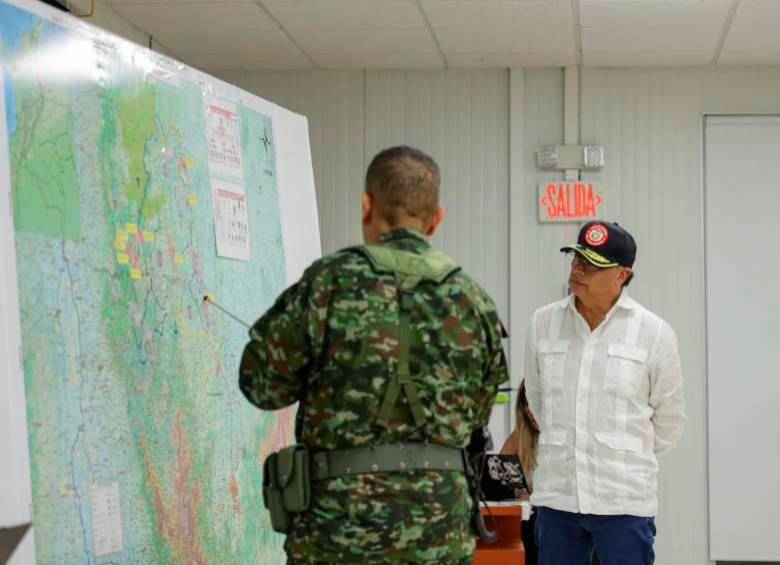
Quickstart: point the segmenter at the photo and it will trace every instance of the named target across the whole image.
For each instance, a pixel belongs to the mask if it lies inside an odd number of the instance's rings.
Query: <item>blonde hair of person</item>
[[[518,393],[515,411],[516,418],[515,429],[506,441],[500,452],[505,455],[517,455],[521,463],[530,492],[532,491],[533,474],[537,461],[537,456],[539,432],[538,426],[528,406],[525,390],[525,386],[523,382]]]

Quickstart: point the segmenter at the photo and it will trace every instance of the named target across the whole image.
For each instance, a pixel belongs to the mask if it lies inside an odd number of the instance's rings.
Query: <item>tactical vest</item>
[[[310,482],[366,473],[399,472],[419,470],[464,472],[469,482],[469,491],[472,497],[472,523],[483,540],[492,541],[496,535],[487,531],[478,507],[479,476],[475,473],[466,450],[431,444],[426,442],[384,445],[311,453],[304,444],[295,445],[273,454],[266,460],[264,472],[264,501],[270,512],[272,525],[276,531],[288,533],[292,522],[292,515],[308,510],[311,494]],[[431,249],[419,254],[377,245],[364,245],[349,249],[361,254],[369,260],[375,272],[393,274],[398,288],[399,314],[399,348],[398,369],[389,382],[376,421],[377,426],[388,427],[401,392],[405,395],[416,427],[420,429],[425,423],[425,415],[409,366],[410,347],[412,338],[411,317],[418,285],[428,282],[438,285],[460,270],[459,266],[442,252]],[[303,414],[303,408],[299,406],[299,415]]]
[[[400,321],[398,369],[391,379],[386,390],[376,422],[378,426],[387,428],[395,408],[399,396],[402,391],[406,397],[416,428],[422,427],[425,422],[423,407],[409,368],[410,345],[412,340],[411,313],[414,305],[416,288],[422,283],[429,282],[438,285],[442,284],[448,277],[460,270],[459,266],[445,254],[437,250],[431,249],[419,254],[378,245],[363,245],[352,249],[362,254],[370,261],[375,272],[393,274],[398,288],[399,314]]]

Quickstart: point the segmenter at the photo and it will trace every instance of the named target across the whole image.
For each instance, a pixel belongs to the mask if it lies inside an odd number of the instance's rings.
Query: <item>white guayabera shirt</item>
[[[685,419],[682,374],[676,335],[669,324],[630,298],[625,291],[601,324],[592,332],[575,307],[574,296],[535,311],[527,337],[525,364],[526,389],[529,406],[540,427],[538,464],[534,477],[533,505],[582,514],[652,516],[657,513],[657,455],[674,447],[680,439]]]

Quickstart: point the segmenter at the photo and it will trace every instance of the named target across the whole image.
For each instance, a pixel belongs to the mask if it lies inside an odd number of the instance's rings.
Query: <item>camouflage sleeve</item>
[[[314,274],[316,263],[304,275],[300,281],[285,291],[271,308],[254,324],[249,333],[250,341],[245,348],[240,365],[239,387],[249,401],[261,409],[274,410],[286,407],[298,401],[303,396],[308,377],[318,359],[324,328],[325,314],[317,301],[328,303],[322,292],[316,292],[323,287]]]
[[[480,409],[476,416],[478,426],[487,426],[498,390],[499,385],[509,380],[509,371],[502,343],[502,339],[506,333],[493,303],[488,299],[489,306],[483,314],[484,318],[483,322],[486,338],[486,344],[487,356],[485,360],[483,375],[483,386],[479,394],[477,402]]]

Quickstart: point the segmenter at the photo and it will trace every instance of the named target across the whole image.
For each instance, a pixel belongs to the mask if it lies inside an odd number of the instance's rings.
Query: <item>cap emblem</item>
[[[604,245],[607,241],[609,237],[609,233],[607,227],[602,224],[594,224],[587,229],[585,236],[585,240],[587,244],[593,247],[599,247]]]

